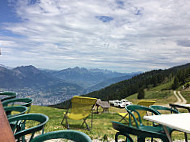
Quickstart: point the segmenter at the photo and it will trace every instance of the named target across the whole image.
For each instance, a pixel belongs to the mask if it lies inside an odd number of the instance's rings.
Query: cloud
[[[190,47],[190,40],[180,40],[176,42],[178,43],[177,44],[180,46],[186,47]]]
[[[0,29],[8,32],[15,36],[1,34],[0,41],[2,48],[6,48],[6,54],[7,58],[14,53],[19,53],[14,56],[14,61],[8,64],[31,64],[44,67],[60,69],[68,67],[76,66],[105,68],[124,72],[155,69],[156,68],[165,68],[170,67],[176,64],[181,64],[189,62],[189,57],[186,53],[190,53],[190,48],[183,48],[189,45],[188,37],[190,36],[190,13],[188,13],[190,6],[190,1],[186,0],[174,0],[170,1],[158,0],[130,0],[126,1],[120,0],[106,0],[104,1],[98,0],[34,0],[30,1],[26,0],[10,1],[14,9],[15,15],[20,18],[20,22],[4,22]],[[34,58],[30,60],[26,59],[29,56]],[[15,35],[19,35],[17,38]]]

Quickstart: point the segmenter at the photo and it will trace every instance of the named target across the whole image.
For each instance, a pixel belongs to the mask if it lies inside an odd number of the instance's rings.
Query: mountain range
[[[110,100],[120,100],[139,92],[139,91],[144,90],[148,90],[155,87],[160,85],[162,86],[162,90],[168,90],[177,89],[181,86],[188,87],[190,86],[190,63],[189,62],[188,64],[177,66],[167,69],[162,70],[162,69],[148,71],[143,73],[141,73],[129,79],[118,82],[99,90],[94,91],[84,95],[82,96],[92,97],[107,101]],[[61,103],[51,106],[53,107],[62,108],[66,108],[70,101],[71,100],[68,100]],[[163,85],[165,86],[163,88],[162,84]],[[163,84],[168,84],[166,85]]]
[[[54,82],[54,83],[59,81],[59,80],[55,78],[44,73],[33,66],[29,65],[31,66],[24,66],[18,67],[11,69],[6,68],[4,67],[0,67],[0,84],[1,88],[12,88],[29,87],[33,87],[37,88],[42,86],[46,86]]]
[[[140,73],[123,73],[113,72],[108,70],[94,69],[79,68],[79,67],[64,69],[59,71],[53,70],[39,69],[31,65],[27,66],[22,66],[14,68],[5,67],[1,65],[0,68],[0,88],[3,92],[3,90],[9,90],[16,91],[20,97],[28,96],[33,97],[36,104],[45,105],[54,104],[72,97],[74,95],[79,95],[88,93],[93,91],[98,90],[117,82],[131,78]],[[45,101],[44,98],[49,98]]]
[[[93,86],[97,84],[105,81],[109,79],[113,79],[119,77],[126,76],[124,75],[133,76],[133,74],[129,74],[123,73],[113,72],[108,70],[94,69],[89,69],[76,67],[74,68],[70,68],[59,71],[52,72],[48,72],[51,73],[49,74],[55,77],[63,80],[64,81],[72,83],[77,84],[86,89],[89,87]]]

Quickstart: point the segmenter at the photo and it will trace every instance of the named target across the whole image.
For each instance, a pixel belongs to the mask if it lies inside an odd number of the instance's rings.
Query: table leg
[[[187,133],[184,133],[185,138],[185,142],[188,142]]]
[[[165,132],[169,140],[169,142],[172,142],[171,135],[170,135],[168,130],[166,126],[163,126]]]

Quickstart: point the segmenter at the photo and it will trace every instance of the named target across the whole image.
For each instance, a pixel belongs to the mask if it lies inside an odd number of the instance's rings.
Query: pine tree
[[[145,95],[144,89],[142,87],[140,90],[139,88],[137,99],[144,99]]]
[[[178,88],[180,85],[178,77],[176,76],[174,79],[174,81],[172,85],[172,89],[174,89],[174,90]]]

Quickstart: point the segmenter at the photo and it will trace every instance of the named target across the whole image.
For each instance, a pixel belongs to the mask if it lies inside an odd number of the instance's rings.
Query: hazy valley
[[[118,82],[124,80],[125,80],[130,78],[140,73],[121,73],[98,69],[93,69],[79,68],[79,67],[64,69],[59,71],[51,70],[39,69],[31,65],[29,66],[25,66],[17,67],[12,69],[4,66],[0,66],[0,91],[13,91],[17,92],[18,97],[30,97],[34,99],[34,104],[41,105],[50,105],[59,103],[71,98],[74,95],[80,95],[92,92],[93,91],[98,90],[110,85]]]

